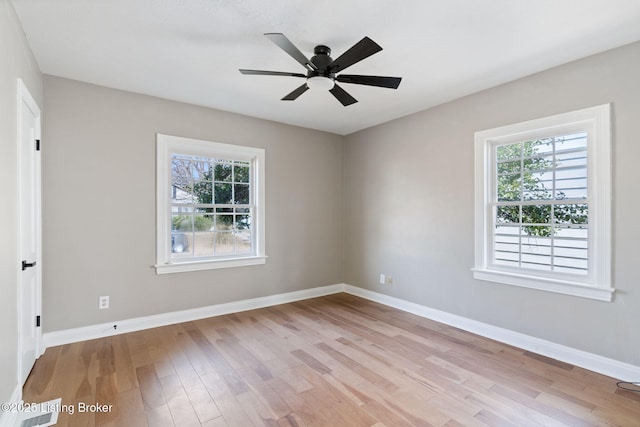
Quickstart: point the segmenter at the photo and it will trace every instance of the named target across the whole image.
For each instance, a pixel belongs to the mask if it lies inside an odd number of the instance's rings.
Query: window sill
[[[604,301],[611,302],[615,291],[613,288],[600,288],[576,282],[524,275],[493,270],[475,268],[472,269],[475,279],[540,290],[563,294]]]
[[[156,274],[162,274],[186,272],[228,268],[241,267],[246,266],[261,265],[266,263],[266,256],[252,256],[250,257],[216,260],[209,260],[169,263],[154,266],[156,270]]]

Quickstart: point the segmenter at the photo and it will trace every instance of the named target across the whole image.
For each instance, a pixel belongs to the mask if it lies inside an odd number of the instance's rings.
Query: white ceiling
[[[347,134],[595,53],[640,40],[640,0],[352,0],[344,1],[304,0],[12,0],[30,44],[43,73],[340,134]],[[305,69],[262,34],[268,32],[283,32],[302,52],[311,57],[315,44],[329,45],[334,59],[366,35],[382,46],[384,50],[349,68],[347,73],[404,77],[398,90],[347,84],[340,85],[360,102],[345,108],[329,93],[308,91],[295,101],[279,100],[302,83],[302,79],[291,77],[240,75],[239,68],[305,73]]]

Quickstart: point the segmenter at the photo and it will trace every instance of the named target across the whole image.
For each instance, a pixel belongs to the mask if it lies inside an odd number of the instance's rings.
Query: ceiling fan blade
[[[258,70],[242,69],[238,69],[242,74],[251,75],[261,75],[280,76],[284,76],[301,77],[306,78],[306,74],[296,73],[284,72],[270,71]]]
[[[371,76],[365,75],[348,75],[342,74],[337,76],[335,80],[344,83],[358,84],[365,85],[397,89],[402,79],[398,77]]]
[[[382,50],[380,46],[368,37],[365,37],[333,61],[327,68],[333,73],[337,73],[358,62]]]
[[[284,100],[291,101],[296,99],[310,88],[305,83],[281,99]]]
[[[347,106],[359,102],[343,89],[336,84],[333,88],[329,90],[337,100],[341,102],[343,106]]]
[[[307,57],[285,36],[281,33],[265,33],[264,35],[302,65],[309,70],[316,70],[317,68]]]

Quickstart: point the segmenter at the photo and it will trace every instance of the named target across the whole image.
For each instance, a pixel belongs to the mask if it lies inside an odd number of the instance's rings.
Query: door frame
[[[17,251],[18,259],[15,265],[18,269],[17,292],[17,310],[18,332],[17,358],[18,366],[17,376],[20,387],[22,387],[27,378],[22,378],[22,355],[23,343],[22,318],[23,314],[22,299],[23,283],[20,264],[22,255],[22,233],[23,225],[22,198],[22,156],[21,152],[22,146],[22,104],[26,105],[35,116],[35,139],[41,140],[41,111],[22,79],[18,78],[17,111],[17,183],[18,197],[17,210],[18,218]],[[36,286],[34,298],[35,314],[40,317],[42,313],[42,204],[41,196],[42,192],[41,169],[41,158],[40,151],[36,151],[34,140],[35,201],[34,207],[36,250]],[[35,349],[36,359],[43,354],[42,328],[35,326],[35,319],[33,319],[35,331]]]

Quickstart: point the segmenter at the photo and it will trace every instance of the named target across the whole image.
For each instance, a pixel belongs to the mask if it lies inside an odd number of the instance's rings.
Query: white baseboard
[[[17,411],[6,411],[0,410],[0,427],[15,427],[17,424],[19,416],[21,413]],[[17,406],[22,400],[22,387],[20,384],[16,384],[16,386],[11,396],[9,401],[1,403],[7,403],[11,406]]]
[[[485,337],[618,379],[628,381],[637,381],[640,377],[640,367],[583,351],[467,318],[347,284],[337,284],[304,290],[193,309],[118,321],[42,334],[45,347],[49,347],[146,329],[271,306],[343,292],[351,294],[470,332]],[[117,329],[112,328],[115,323]]]
[[[344,292],[392,307],[485,337],[526,350],[624,381],[638,381],[640,377],[640,367],[559,344],[484,323],[396,298],[361,288],[349,285],[344,285]]]
[[[318,297],[343,292],[344,284],[337,284],[269,296],[250,299],[186,310],[142,317],[64,330],[44,333],[43,340],[45,348],[55,346],[131,332],[216,316],[245,311]],[[117,329],[114,329],[113,325],[117,325]]]

